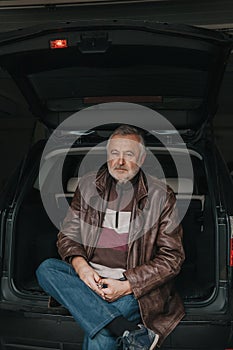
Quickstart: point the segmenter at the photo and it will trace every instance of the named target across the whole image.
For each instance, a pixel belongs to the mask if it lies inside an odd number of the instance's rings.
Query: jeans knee
[[[44,260],[39,266],[36,271],[36,275],[39,282],[40,284],[40,282],[49,278],[49,273],[50,275],[51,268],[54,268],[56,264],[56,259],[52,258],[51,258]]]

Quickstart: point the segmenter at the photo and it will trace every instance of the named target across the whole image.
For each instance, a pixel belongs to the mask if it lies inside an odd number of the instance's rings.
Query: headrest
[[[77,177],[73,177],[69,179],[67,185],[67,192],[72,192],[74,193],[78,185],[79,178]]]
[[[188,178],[168,178],[164,179],[161,179],[161,180],[173,189],[174,193],[185,194],[191,194],[193,191],[193,180]],[[179,189],[178,187],[179,185]]]

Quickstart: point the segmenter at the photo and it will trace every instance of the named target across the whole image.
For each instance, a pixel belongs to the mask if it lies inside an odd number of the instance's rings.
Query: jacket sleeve
[[[129,280],[131,287],[136,298],[139,298],[164,284],[176,276],[179,272],[184,259],[184,251],[182,241],[182,235],[183,233],[181,225],[179,224],[176,206],[176,199],[174,193],[170,192],[167,198],[160,217],[159,222],[154,225],[151,230],[157,230],[155,245],[156,245],[156,256],[148,262],[134,268],[128,269],[125,273],[126,278]]]
[[[65,218],[62,226],[62,230],[58,233],[58,237],[57,244],[58,252],[62,259],[69,262],[71,257],[76,256],[81,256],[87,260],[86,251],[84,247],[81,243],[80,223],[81,203],[81,197],[80,192],[78,187],[75,193],[70,207]]]

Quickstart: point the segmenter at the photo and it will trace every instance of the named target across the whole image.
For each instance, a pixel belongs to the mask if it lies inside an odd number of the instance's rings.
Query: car
[[[79,22],[48,24],[0,34],[0,66],[15,82],[34,116],[44,127],[43,132],[35,134],[34,143],[3,189],[0,200],[1,225],[0,238],[0,324],[0,339],[1,349],[53,349],[76,350],[82,347],[83,332],[66,309],[56,304],[48,305],[49,297],[39,286],[35,272],[40,263],[50,257],[59,258],[56,246],[57,234],[80,177],[104,163],[106,140],[116,125],[126,122],[139,127],[144,131],[148,157],[144,170],[166,182],[175,192],[184,233],[184,245],[186,258],[181,271],[175,282],[185,305],[186,315],[174,331],[167,338],[160,349],[186,350],[184,349],[221,350],[233,347],[232,269],[233,265],[233,185],[227,168],[214,141],[212,123],[217,107],[218,91],[232,46],[232,37],[221,32],[179,24],[159,23],[141,20],[84,20]],[[38,134],[44,135],[40,140]]]

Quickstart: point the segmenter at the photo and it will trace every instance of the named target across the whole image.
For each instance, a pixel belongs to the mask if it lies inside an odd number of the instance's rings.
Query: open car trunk
[[[216,287],[216,230],[211,202],[213,188],[209,188],[205,161],[200,153],[189,149],[195,177],[191,180],[185,170],[180,180],[180,188],[177,197],[178,206],[180,213],[190,200],[190,204],[182,222],[184,233],[184,245],[186,257],[182,270],[176,281],[177,287],[184,301],[188,303],[203,303],[213,297]],[[14,264],[12,276],[16,289],[29,297],[33,294],[40,298],[44,293],[39,286],[35,274],[36,269],[43,260],[52,257],[58,257],[56,242],[58,229],[50,220],[45,211],[38,186],[38,177],[39,157],[35,166],[34,175],[27,184],[18,204],[18,209],[14,219]],[[47,198],[57,211],[60,222],[65,216],[67,202],[70,203],[77,184],[78,178],[90,170],[88,166],[80,171],[79,167],[88,150],[80,148],[71,148],[67,154],[63,166],[62,177],[64,193],[56,193],[56,175],[63,163],[64,149],[48,155],[49,166],[46,170],[47,176],[44,180],[43,187],[46,191]],[[151,169],[151,164],[149,160],[145,163],[145,171],[162,179],[177,193],[178,184],[177,171],[170,154],[171,150],[159,147],[150,147],[150,150],[156,158],[163,169],[163,174],[160,168]],[[183,154],[182,150],[174,150],[177,161],[182,162]],[[92,156],[104,159],[105,153],[103,149]],[[189,183],[193,182],[193,192],[190,198],[188,191]],[[90,157],[89,165],[95,163]]]
[[[218,239],[213,182],[208,181],[210,174],[206,145],[210,130],[209,126],[217,108],[217,96],[224,69],[232,44],[230,38],[222,33],[180,25],[172,25],[141,21],[94,21],[88,22],[57,24],[57,28],[32,28],[0,35],[0,64],[14,80],[24,96],[32,112],[48,129],[48,134],[73,113],[97,104],[107,102],[127,102],[136,103],[160,112],[171,124],[173,130],[159,130],[168,133],[169,144],[165,147],[149,141],[148,146],[160,165],[158,169],[151,169],[148,161],[145,170],[160,178],[164,178],[177,194],[178,210],[182,212],[190,199],[189,207],[182,220],[186,259],[176,283],[182,297],[187,304],[196,306],[210,303],[216,296],[219,280],[218,248],[217,243]],[[23,170],[23,176],[18,183],[20,188],[12,206],[12,226],[8,231],[10,251],[9,260],[11,265],[3,279],[8,289],[29,304],[36,300],[44,300],[44,292],[40,289],[35,276],[35,270],[45,258],[58,257],[56,243],[58,229],[47,215],[41,197],[38,181],[41,150],[37,156],[33,155],[28,172]],[[43,189],[48,201],[55,208],[61,223],[65,215],[66,201],[70,202],[77,182],[81,160],[92,146],[99,143],[91,133],[88,140],[72,146],[65,159],[59,149],[49,155],[49,166],[44,175]],[[176,129],[189,147],[195,179],[190,179],[185,167],[181,177],[179,194],[177,190],[178,176],[175,165],[168,151],[168,146],[172,147],[171,131]],[[70,125],[70,131],[87,130],[85,117],[78,120],[77,125]],[[63,191],[56,191],[56,173],[62,168]],[[191,180],[193,188],[192,198],[186,188]],[[178,148],[176,156],[182,164],[183,154]],[[155,132],[156,122],[146,126]],[[102,125],[101,112],[98,119],[95,124]],[[102,157],[105,151],[101,150],[95,156]],[[118,123],[119,119],[108,123]],[[85,169],[84,174],[93,169]],[[141,117],[142,128],[144,121]],[[159,173],[162,168],[164,174]]]

